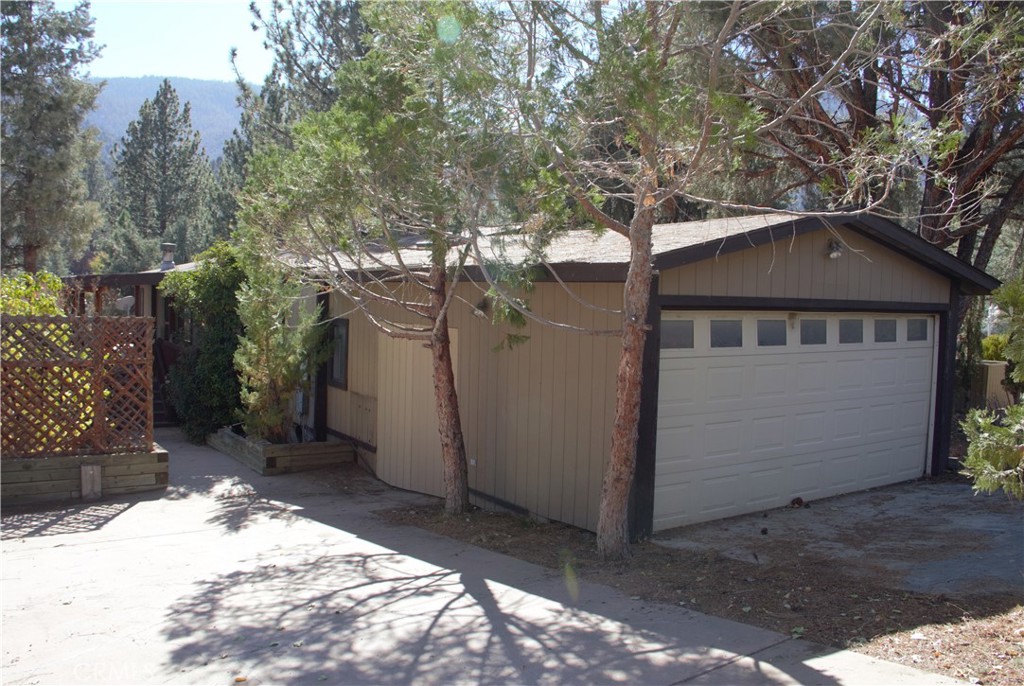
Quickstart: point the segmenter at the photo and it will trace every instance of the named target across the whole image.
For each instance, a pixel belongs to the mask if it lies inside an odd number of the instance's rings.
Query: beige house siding
[[[949,303],[949,280],[910,259],[901,256],[851,230],[840,227],[833,233],[822,229],[796,237],[782,236],[775,242],[664,271],[661,276],[660,293],[664,295],[696,295],[746,297],[856,300],[882,302]],[[826,255],[829,240],[834,240],[837,235],[847,246],[839,259],[828,259]]]
[[[377,446],[377,358],[377,329],[358,312],[351,313],[351,307],[340,294],[332,293],[330,297],[330,311],[333,316],[349,319],[349,349],[347,390],[332,385],[328,387],[328,428],[356,439],[366,445]],[[374,454],[363,450],[360,454],[368,462],[371,469],[375,469]]]
[[[472,488],[542,516],[589,528],[596,527],[598,501],[604,461],[608,451],[614,407],[614,374],[619,344],[617,336],[584,335],[530,322],[519,333],[530,339],[510,349],[495,350],[511,327],[491,325],[490,316],[478,317],[464,303],[454,303],[449,321],[454,333],[453,356]],[[443,492],[429,351],[421,342],[388,338],[357,312],[349,316],[349,389],[329,388],[328,427],[376,447],[376,453],[363,451],[368,463],[382,479],[395,486],[439,495]],[[618,314],[596,312],[570,300],[558,284],[539,283],[529,297],[532,310],[541,316],[587,328],[618,330]],[[579,298],[604,308],[619,309],[622,284],[573,284]],[[473,284],[461,284],[458,294],[473,304],[481,301],[483,293]],[[334,293],[331,300],[333,316],[346,310],[343,299]]]
[[[388,422],[379,432],[377,472],[384,481],[436,496],[445,495],[441,466],[441,454],[434,398],[431,350],[418,341],[391,337],[383,333],[378,333],[377,351],[378,355],[379,406],[387,410],[387,416],[380,415],[380,420]],[[458,381],[457,361],[459,357],[458,331],[450,328],[452,358],[456,363],[456,385]]]
[[[542,317],[592,330],[610,330],[613,335],[587,335],[530,322],[521,331],[491,324],[489,311],[481,318],[465,303],[480,304],[484,293],[476,284],[460,283],[457,294],[466,302],[454,302],[449,318],[456,342],[453,357],[472,489],[491,498],[475,498],[484,507],[495,500],[517,506],[541,516],[593,530],[597,524],[600,489],[614,415],[615,374],[620,346],[620,314],[591,309],[569,298],[560,284],[543,282],[529,296],[531,309]],[[830,233],[823,231],[662,271],[661,294],[936,303],[948,303],[949,281],[853,232],[839,230],[848,247],[840,260],[827,260],[825,250]],[[420,341],[394,340],[379,332],[360,312],[349,313],[349,389],[329,389],[329,427],[377,449],[361,452],[371,468],[385,481],[402,488],[441,495],[443,491],[429,351]],[[609,310],[622,309],[622,283],[572,283],[573,292],[581,301]],[[509,331],[530,337],[511,349],[495,350]],[[350,310],[336,293],[331,299],[333,316]]]
[[[545,517],[595,529],[604,461],[609,449],[614,406],[614,381],[619,345],[618,336],[583,334],[560,330],[531,321],[521,332],[530,339],[510,349],[494,351],[508,327],[495,327],[464,310],[460,311],[460,399],[468,454],[471,487]],[[538,283],[530,297],[531,309],[540,316],[590,329],[618,331],[619,314],[595,311],[570,300],[558,284]],[[580,299],[607,309],[621,308],[621,284],[572,284]]]

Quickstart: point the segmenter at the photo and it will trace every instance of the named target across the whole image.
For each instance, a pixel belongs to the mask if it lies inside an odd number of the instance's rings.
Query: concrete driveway
[[[784,508],[660,532],[653,539],[664,546],[697,550],[714,550],[740,560],[767,562],[774,558],[815,556],[841,560],[845,572],[868,577],[884,577],[885,583],[914,592],[954,595],[983,592],[1016,594],[1024,598],[1024,504],[1002,494],[975,495],[968,483],[952,479],[904,483],[808,503],[803,506]]]
[[[78,506],[5,513],[3,520],[3,683],[8,684],[319,684],[941,684],[952,680],[679,608],[642,603],[603,586],[582,584],[574,601],[563,578],[547,570],[415,529],[385,523],[371,511],[423,499],[385,487],[339,494],[312,474],[261,478],[211,449],[185,444],[174,431],[158,431],[158,441],[169,450],[172,488],[163,496],[125,498]]]

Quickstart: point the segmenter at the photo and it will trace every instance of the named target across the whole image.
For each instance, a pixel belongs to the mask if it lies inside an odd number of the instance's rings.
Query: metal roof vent
[[[176,243],[161,243],[162,260],[159,269],[162,271],[174,270],[175,266],[174,258],[176,247]]]

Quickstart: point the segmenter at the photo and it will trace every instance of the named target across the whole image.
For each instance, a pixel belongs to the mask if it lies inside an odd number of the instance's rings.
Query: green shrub
[[[244,426],[248,434],[276,443],[286,443],[293,423],[293,399],[298,391],[308,386],[309,372],[324,360],[328,352],[323,326],[318,326],[319,307],[313,312],[301,312],[301,286],[287,280],[269,268],[250,269],[246,281],[239,293],[239,314],[245,330],[233,359],[242,381],[241,397],[244,410]]]
[[[1005,350],[1009,338],[1008,334],[994,334],[986,337],[981,341],[982,349],[982,357],[984,360],[1003,361],[1007,360]]]
[[[990,492],[1001,490],[1019,499],[1024,499],[1024,405],[1018,403],[1007,408],[1000,414],[983,411],[972,411],[962,425],[968,440],[968,452],[964,472],[973,479],[975,491]],[[1024,277],[1005,284],[993,294],[994,300],[1008,316],[1009,329],[1003,348],[1003,356],[1010,363],[1008,370],[1012,384],[1006,384],[1010,390],[1019,394],[1020,384],[1024,384]]]
[[[239,338],[243,331],[237,310],[237,293],[245,278],[234,248],[223,241],[197,256],[195,270],[169,273],[159,287],[164,295],[174,298],[176,306],[185,310],[192,320],[194,336],[192,345],[185,351],[171,370],[168,379],[171,401],[182,424],[182,429],[189,440],[200,443],[212,432],[235,421],[241,408],[239,379],[233,361]]]
[[[963,425],[969,444],[964,473],[973,478],[975,491],[991,493],[1001,490],[1019,499],[1024,499],[1024,405],[1018,404],[1006,408],[1004,417],[991,412],[978,410],[972,411]]]
[[[49,272],[42,271],[35,273],[24,272],[0,275],[0,313],[7,315],[46,315],[61,316],[65,314],[61,306],[63,285],[59,277]]]

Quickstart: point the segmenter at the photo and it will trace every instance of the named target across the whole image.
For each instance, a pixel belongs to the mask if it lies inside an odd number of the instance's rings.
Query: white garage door
[[[935,325],[932,317],[919,315],[803,313],[665,312],[663,316],[657,445],[654,529],[658,530],[786,505],[796,496],[809,500],[920,477],[925,472],[930,446],[935,367]]]

